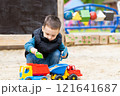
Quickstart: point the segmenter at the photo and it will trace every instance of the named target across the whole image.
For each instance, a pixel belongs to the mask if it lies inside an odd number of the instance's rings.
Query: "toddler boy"
[[[65,47],[63,43],[62,42],[62,37],[60,33],[59,33],[61,25],[61,23],[58,17],[53,15],[47,15],[45,19],[42,27],[35,30],[32,35],[33,38],[28,41],[24,46],[26,51],[25,54],[27,62],[28,63],[44,64],[48,64],[48,66],[55,64],[58,64],[61,57],[62,58],[66,58],[68,56],[68,52],[65,56],[61,56],[62,51],[66,48]],[[43,55],[43,58],[37,58],[36,56],[36,52],[38,52]]]

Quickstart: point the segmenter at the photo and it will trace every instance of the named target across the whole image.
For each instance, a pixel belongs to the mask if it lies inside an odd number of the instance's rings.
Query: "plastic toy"
[[[79,71],[81,70],[76,70],[74,65],[62,64],[55,64],[57,65],[53,65],[49,67],[50,72],[51,76],[51,79],[54,80],[65,80],[63,79],[70,80],[77,80],[78,78],[78,76],[82,76],[81,72]]]
[[[89,22],[84,22],[82,23],[86,26],[89,25]]]
[[[97,13],[97,19],[96,17],[95,21],[104,21],[105,17],[106,17],[104,13],[100,10],[98,10]]]
[[[76,12],[73,14],[73,16],[72,20],[82,20],[82,19],[79,14],[80,13]]]
[[[90,18],[91,20],[95,20],[97,17],[97,16],[96,12],[90,12]]]
[[[36,51],[36,56],[37,58],[41,58],[42,60],[43,56],[41,53],[37,52]]]
[[[73,19],[72,18],[72,12],[68,11],[67,10],[64,14],[64,18],[67,20]]]
[[[36,52],[36,56],[37,58],[41,58],[42,60],[43,56],[40,52]],[[33,53],[31,51],[30,49],[30,53]]]
[[[27,63],[28,66],[20,66],[20,71],[19,69],[20,74],[19,72],[20,76],[20,80],[46,80],[49,79],[45,76],[50,73],[49,68],[48,70],[48,65],[43,64],[39,64]]]
[[[39,64],[27,63],[28,66],[20,66],[19,75],[20,73],[20,80],[47,80],[48,78],[47,79],[47,74],[50,74],[51,75],[51,79],[54,80],[64,80],[62,79],[71,80],[77,80],[78,76],[82,76],[81,72],[79,71],[81,70],[76,70],[74,65],[62,64],[56,64],[49,67],[48,66],[48,65],[43,64]]]
[[[105,13],[106,18],[103,20],[113,21],[114,16],[114,12],[112,11],[103,11],[104,15]]]
[[[90,16],[89,10],[80,10],[80,14],[82,18],[81,22],[89,22]]]

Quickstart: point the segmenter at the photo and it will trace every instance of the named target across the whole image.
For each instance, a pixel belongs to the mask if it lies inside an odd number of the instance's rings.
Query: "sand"
[[[66,63],[71,65],[75,65],[76,67],[76,69],[80,69],[83,75],[81,78],[81,80],[120,80],[120,45],[98,45],[94,46],[76,46],[68,47],[69,53],[69,57],[61,62],[59,63]],[[0,80],[18,80],[19,78],[19,69],[21,65],[26,65],[26,60],[24,56],[24,49],[20,49],[22,50],[0,50]]]

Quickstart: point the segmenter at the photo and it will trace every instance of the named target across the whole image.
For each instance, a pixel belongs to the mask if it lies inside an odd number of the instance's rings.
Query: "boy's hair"
[[[48,26],[52,29],[60,29],[61,25],[61,23],[60,19],[56,16],[52,15],[50,15],[46,16],[46,17],[43,24],[44,28],[46,25]]]

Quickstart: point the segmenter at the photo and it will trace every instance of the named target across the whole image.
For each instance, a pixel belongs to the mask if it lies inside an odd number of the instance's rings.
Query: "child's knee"
[[[60,57],[60,53],[61,54],[59,50],[56,50],[53,54],[54,57]]]
[[[34,63],[32,59],[27,59],[27,63]]]

